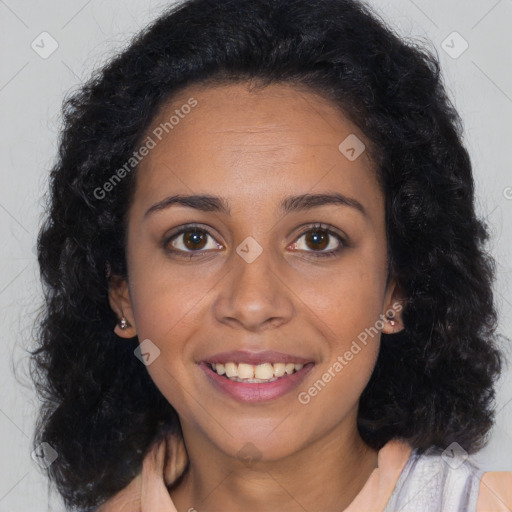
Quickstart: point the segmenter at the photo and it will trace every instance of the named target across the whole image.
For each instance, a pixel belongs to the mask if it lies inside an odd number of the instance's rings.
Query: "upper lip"
[[[313,362],[311,359],[275,351],[261,351],[257,352],[253,351],[242,351],[238,350],[219,353],[202,359],[201,362],[212,364],[224,364],[228,362],[240,363],[244,363],[256,365],[264,363],[292,363],[305,364]]]

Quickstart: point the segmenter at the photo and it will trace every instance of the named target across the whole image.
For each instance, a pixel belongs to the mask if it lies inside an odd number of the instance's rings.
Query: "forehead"
[[[260,199],[281,197],[284,191],[299,194],[317,190],[342,189],[343,193],[355,195],[375,192],[378,187],[372,163],[366,150],[355,159],[349,159],[340,144],[347,140],[358,151],[365,146],[365,137],[355,125],[349,121],[335,105],[317,94],[288,84],[276,84],[252,89],[248,82],[216,86],[194,85],[183,90],[160,108],[146,135],[154,141],[154,147],[140,163],[137,173],[136,197],[157,200],[172,192],[188,193],[211,193],[224,196],[236,195],[242,199],[245,192]]]

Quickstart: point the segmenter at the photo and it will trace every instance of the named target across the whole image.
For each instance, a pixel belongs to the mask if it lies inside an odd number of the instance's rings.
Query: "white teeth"
[[[255,377],[255,373],[253,365],[241,363],[238,366],[238,377],[242,379],[251,379]],[[263,378],[257,375],[256,375],[256,378]]]
[[[229,362],[225,364],[225,372],[227,377],[238,377],[238,365],[232,362]]]
[[[228,362],[224,364],[220,363],[210,365],[214,371],[220,375],[224,375],[231,380],[248,383],[271,382],[285,375],[290,375],[302,369],[305,364],[297,363],[298,364],[290,363],[264,363],[256,365],[241,363]]]
[[[285,373],[285,364],[283,363],[275,363],[273,366],[274,371],[274,375],[277,377],[280,377],[284,375]]]
[[[264,363],[256,366],[255,373],[255,378],[260,379],[267,380],[273,377],[274,376],[274,372],[273,367],[270,363]]]

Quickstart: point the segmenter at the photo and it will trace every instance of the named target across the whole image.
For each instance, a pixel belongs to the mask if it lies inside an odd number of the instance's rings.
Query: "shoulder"
[[[439,448],[432,448],[421,454],[413,450],[397,482],[390,499],[386,511],[402,509],[420,511],[442,510],[448,512],[464,510],[465,511],[475,511],[478,497],[481,473],[478,467],[465,457],[453,450],[443,450]]]
[[[432,510],[455,511],[463,510],[474,512],[512,512],[512,472],[508,471],[494,472],[485,472],[480,469],[471,461],[463,450],[457,446],[453,449],[442,450],[434,447],[421,455],[413,450],[395,487],[387,510],[394,510],[405,504],[414,505],[417,511],[428,511]]]
[[[487,472],[483,473],[480,483],[478,500],[477,505],[476,512],[508,512],[512,510],[512,471],[502,471],[498,472]]]

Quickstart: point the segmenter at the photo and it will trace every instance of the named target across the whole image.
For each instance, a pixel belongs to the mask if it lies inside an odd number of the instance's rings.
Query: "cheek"
[[[374,369],[380,346],[380,332],[384,324],[381,318],[386,276],[376,260],[371,257],[365,259],[358,253],[346,258],[336,271],[330,274],[328,279],[314,280],[315,286],[303,291],[313,299],[308,305],[319,321],[318,326],[327,340],[328,348],[319,370],[320,381],[311,392],[323,395],[316,403],[324,403],[328,407],[343,402],[348,405],[356,402],[367,383]]]
[[[380,317],[384,292],[385,276],[374,267],[355,262],[331,275],[328,285],[321,289],[318,285],[310,294],[316,302],[310,306],[319,320],[318,326],[323,332],[327,341],[325,356],[318,368],[313,382],[307,387],[299,390],[298,400],[305,409],[301,420],[305,431],[319,429],[317,422],[318,415],[325,419],[321,429],[333,427],[351,410],[357,406],[360,397],[370,378],[376,363],[380,346],[380,332],[382,328]]]
[[[186,340],[193,325],[197,325],[198,320],[195,316],[198,305],[197,293],[202,291],[198,288],[192,293],[189,279],[185,287],[176,279],[171,279],[163,276],[159,279],[155,279],[155,273],[147,271],[147,279],[142,279],[135,283],[132,301],[139,340],[149,339],[159,347],[163,356],[172,360],[183,351],[184,342],[180,344],[180,340]]]
[[[313,436],[321,436],[322,432],[329,431],[334,428],[350,415],[357,418],[357,409],[361,395],[367,384],[374,369],[379,347],[378,338],[374,342],[365,346],[359,343],[358,347],[351,345],[333,353],[332,359],[320,369],[314,380],[309,386],[299,390],[298,396],[301,431],[305,433],[314,432]]]
[[[157,387],[167,400],[181,415],[187,412],[190,407],[185,405],[187,401],[187,396],[183,389],[190,389],[188,382],[190,369],[185,364],[186,359],[192,357],[187,352],[187,341],[191,334],[191,323],[197,324],[198,320],[192,318],[194,313],[194,302],[189,300],[181,291],[180,286],[175,282],[171,285],[170,279],[166,278],[154,279],[158,273],[156,268],[152,270],[148,269],[134,278],[134,292],[132,300],[139,342],[148,339],[159,349],[158,356],[146,368],[151,378]]]
[[[380,318],[385,292],[385,275],[372,260],[365,260],[355,253],[348,258],[334,271],[322,278],[310,281],[316,284],[304,290],[304,296],[309,295],[310,299],[309,305],[326,325],[334,340],[337,351],[342,350],[360,335],[376,325]],[[382,325],[378,323],[376,328],[381,329]]]
[[[130,263],[130,287],[132,304],[139,337],[150,338],[163,345],[166,340],[178,341],[182,338],[176,334],[188,326],[197,324],[197,313],[203,305],[202,300],[206,298],[211,291],[213,284],[212,277],[214,273],[199,269],[193,265],[177,264],[171,261],[157,248],[151,249],[148,242],[145,248],[133,247],[132,256]]]
[[[158,358],[146,368],[159,389],[173,405],[178,406],[184,398],[180,391],[191,377],[190,373],[193,346],[188,342],[197,335],[200,337],[205,322],[204,313],[205,305],[210,298],[215,281],[212,277],[213,273],[203,275],[183,266],[172,269],[168,262],[161,262],[151,265],[143,264],[144,258],[133,258],[130,276],[131,299],[139,341],[149,339],[160,351]]]

